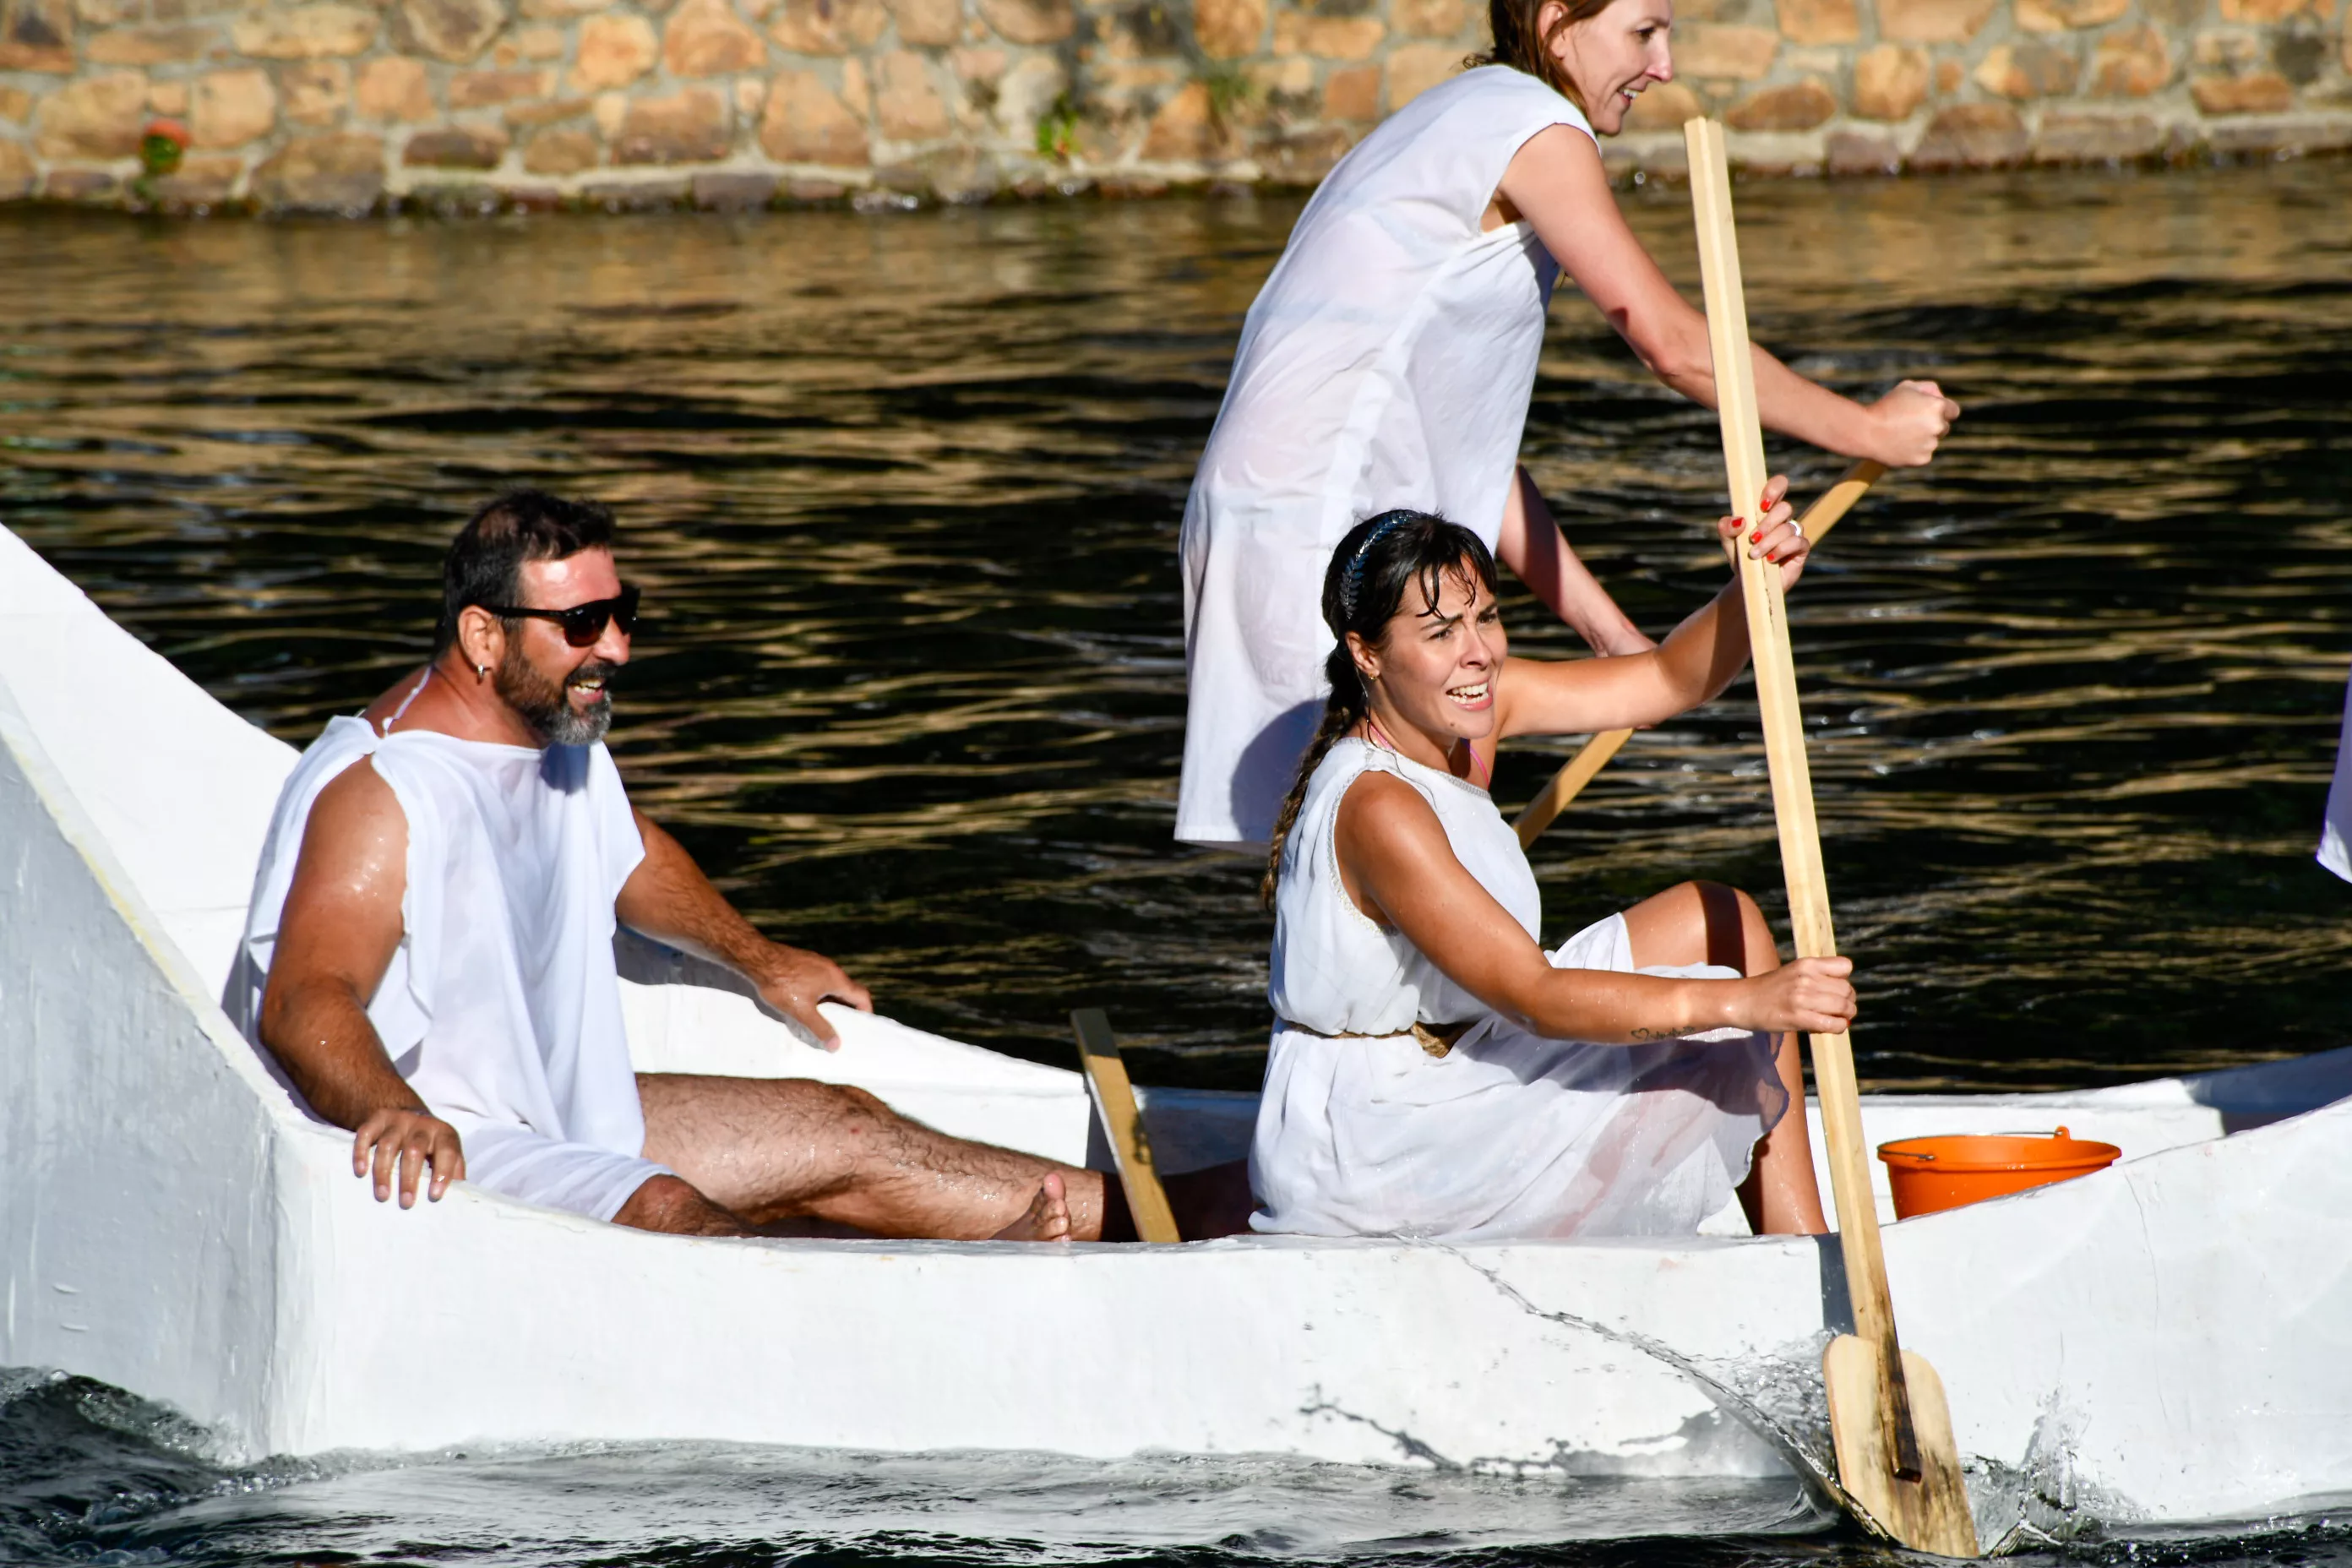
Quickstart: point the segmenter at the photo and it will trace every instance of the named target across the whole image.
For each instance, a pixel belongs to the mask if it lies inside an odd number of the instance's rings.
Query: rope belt
[[[1486,1019],[1476,1018],[1449,1024],[1428,1024],[1416,1020],[1409,1030],[1371,1033],[1346,1031],[1336,1032],[1318,1030],[1288,1018],[1277,1017],[1278,1026],[1329,1039],[1393,1039],[1410,1034],[1431,1058],[1442,1058],[1446,1056],[1462,1037]]]

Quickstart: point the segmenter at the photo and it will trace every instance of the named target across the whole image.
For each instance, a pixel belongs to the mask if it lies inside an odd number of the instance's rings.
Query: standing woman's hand
[[[1924,466],[1934,458],[1938,444],[1962,412],[1958,405],[1943,395],[1934,381],[1903,381],[1869,409],[1877,437],[1874,451],[1855,454],[1894,468]]]

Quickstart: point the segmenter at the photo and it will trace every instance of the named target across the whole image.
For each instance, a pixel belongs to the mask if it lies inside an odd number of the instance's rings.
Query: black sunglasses
[[[487,612],[503,618],[538,618],[558,622],[567,643],[573,647],[590,647],[601,637],[608,621],[616,624],[624,636],[632,636],[638,614],[640,589],[634,585],[625,585],[620,595],[612,598],[592,601],[560,610],[508,606],[481,605]]]

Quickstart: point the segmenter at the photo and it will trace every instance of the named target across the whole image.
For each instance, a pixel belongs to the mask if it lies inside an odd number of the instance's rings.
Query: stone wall
[[[1484,8],[1469,0],[0,0],[0,197],[155,205],[170,210],[645,206],[851,199],[868,205],[1096,189],[1118,195],[1202,183],[1311,184],[1382,115],[1452,72],[1485,36]],[[1681,168],[1680,121],[1703,110],[1729,121],[1734,157],[1751,170],[1852,174],[2041,163],[2242,156],[2352,147],[2352,0],[1683,0],[1675,31],[1677,81],[1648,92],[1609,156],[1619,173]],[[175,122],[189,144],[177,173],[142,180],[138,146],[155,119]]]

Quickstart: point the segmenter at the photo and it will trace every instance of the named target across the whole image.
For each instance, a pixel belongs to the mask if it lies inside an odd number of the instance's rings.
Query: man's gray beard
[[[494,677],[494,689],[545,745],[589,745],[604,739],[611,723],[611,694],[607,688],[584,712],[573,710],[568,700],[567,681],[581,675],[600,676],[608,681],[619,667],[599,660],[590,660],[569,673],[565,682],[552,682],[535,670],[524,658],[512,641]]]

